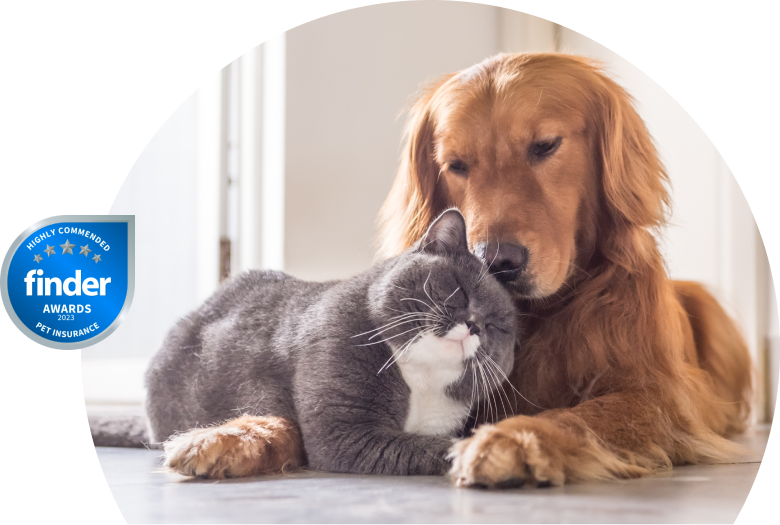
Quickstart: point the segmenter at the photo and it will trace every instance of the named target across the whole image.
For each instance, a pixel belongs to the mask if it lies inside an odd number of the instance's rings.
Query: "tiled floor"
[[[683,467],[649,478],[606,483],[591,483],[544,489],[528,488],[500,491],[486,491],[454,488],[445,477],[391,477],[343,475],[313,472],[218,482],[186,479],[173,474],[155,472],[160,452],[140,449],[97,448],[98,456],[117,503],[129,523],[201,523],[398,522],[408,523],[423,522],[519,522],[548,523],[562,522],[643,523],[730,523],[735,520],[753,484],[768,437],[769,428],[763,427],[752,431],[738,440],[756,452],[741,463]]]

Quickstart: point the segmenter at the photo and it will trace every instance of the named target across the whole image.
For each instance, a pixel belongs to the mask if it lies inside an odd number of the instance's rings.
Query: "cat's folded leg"
[[[432,436],[377,429],[367,429],[363,426],[355,425],[341,429],[335,428],[328,430],[328,435],[319,435],[306,442],[310,468],[335,472],[376,475],[445,475],[450,468],[450,462],[447,456],[455,440],[441,436]]]
[[[194,429],[173,436],[163,444],[165,455],[164,467],[183,475],[219,479],[275,473],[300,468],[306,462],[298,426],[294,421],[277,417],[261,417],[244,415],[218,426]]]

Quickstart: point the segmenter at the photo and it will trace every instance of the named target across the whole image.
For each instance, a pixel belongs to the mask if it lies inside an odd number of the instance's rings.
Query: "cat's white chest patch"
[[[409,412],[403,429],[407,432],[430,435],[449,435],[462,426],[468,416],[470,408],[466,403],[454,400],[446,395],[445,391],[448,386],[461,378],[464,371],[464,359],[472,356],[480,344],[477,335],[469,336],[465,325],[458,325],[442,338],[427,334],[414,343],[397,361],[403,377],[410,389]]]

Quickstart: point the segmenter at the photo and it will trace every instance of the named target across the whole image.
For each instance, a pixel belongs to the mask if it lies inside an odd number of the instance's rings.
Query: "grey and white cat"
[[[173,328],[147,371],[147,410],[153,442],[193,428],[213,425],[239,415],[274,416],[298,422],[309,467],[328,471],[373,474],[445,474],[450,466],[446,457],[456,435],[462,435],[471,412],[500,385],[513,364],[517,314],[509,295],[467,247],[465,220],[457,210],[444,211],[417,246],[348,280],[319,283],[305,282],[279,272],[251,271],[236,278]]]

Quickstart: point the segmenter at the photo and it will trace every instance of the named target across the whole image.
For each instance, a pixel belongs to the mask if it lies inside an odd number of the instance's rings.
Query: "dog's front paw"
[[[451,450],[452,467],[450,473],[458,486],[496,488],[511,488],[521,486],[527,482],[534,483],[538,486],[563,485],[565,476],[561,462],[554,459],[551,454],[542,448],[538,435],[534,431],[505,429],[491,425],[483,425],[477,429],[472,437],[456,443]]]
[[[298,468],[304,464],[304,458],[301,440],[296,426],[287,420],[272,417],[266,418],[245,415],[220,426],[215,427],[195,429],[173,436],[163,444],[165,456],[163,467],[183,475],[219,479],[265,474]]]

